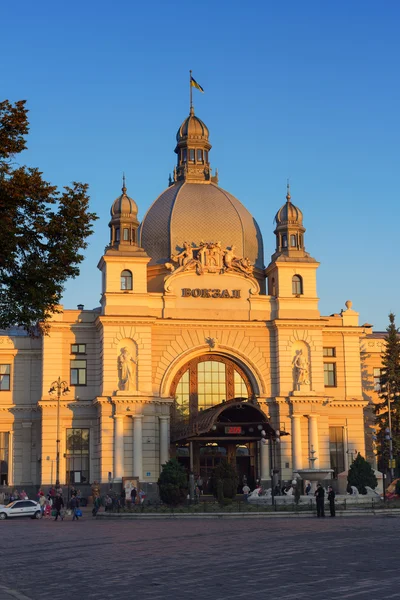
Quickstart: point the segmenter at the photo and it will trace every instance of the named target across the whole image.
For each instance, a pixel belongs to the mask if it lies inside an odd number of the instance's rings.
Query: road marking
[[[10,595],[18,600],[32,600],[32,599],[21,593],[16,590],[7,587],[2,585],[0,585],[0,591],[3,591]]]

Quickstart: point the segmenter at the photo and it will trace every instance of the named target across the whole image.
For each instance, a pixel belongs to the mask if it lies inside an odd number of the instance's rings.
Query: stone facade
[[[49,336],[32,340],[17,329],[0,336],[0,364],[9,368],[9,386],[5,370],[0,395],[0,432],[3,480],[10,485],[26,486],[49,485],[55,481],[57,427],[59,431],[59,472],[62,485],[76,472],[76,483],[121,482],[123,477],[138,477],[142,484],[155,484],[162,464],[177,451],[177,443],[170,444],[170,430],[176,396],[177,375],[194,359],[212,355],[224,361],[228,373],[232,365],[251,389],[251,396],[275,430],[281,431],[281,443],[274,450],[274,466],[281,481],[290,480],[297,469],[308,467],[311,448],[316,452],[318,468],[331,468],[332,451],[340,454],[341,468],[347,469],[356,450],[365,455],[364,411],[368,403],[366,387],[371,379],[370,363],[359,351],[371,329],[358,326],[358,315],[349,303],[343,312],[327,317],[319,315],[316,277],[319,264],[305,252],[301,211],[292,205],[289,192],[286,203],[277,214],[276,249],[265,271],[236,253],[222,212],[219,216],[223,245],[218,238],[205,242],[196,235],[196,222],[207,217],[206,205],[202,216],[190,213],[173,216],[176,222],[188,224],[186,238],[181,240],[164,264],[149,264],[152,258],[141,245],[136,203],[126,195],[125,183],[122,196],[113,203],[110,243],[98,265],[102,274],[101,307],[95,310],[63,309],[52,317]],[[191,151],[190,121],[177,147],[179,181],[171,181],[172,186],[195,185],[198,204],[213,202],[213,194],[200,192],[208,186],[218,189],[207,172],[202,183],[198,168],[195,183],[185,177],[184,150]],[[272,457],[255,438],[248,442],[253,477],[269,481]],[[76,462],[68,463],[72,452],[66,437],[88,430],[88,444],[83,451],[74,449]],[[57,398],[47,392],[59,376],[67,381],[70,392]],[[196,160],[211,148],[207,138],[196,138]],[[148,226],[145,235],[152,249],[159,247]],[[249,243],[258,230],[253,224],[245,239]],[[175,234],[167,226],[165,249]],[[157,227],[157,204],[151,208],[152,221]],[[194,466],[201,468],[201,451]],[[338,438],[333,449],[333,427]],[[232,240],[239,235],[237,230],[231,232]],[[246,227],[244,218],[236,227]],[[257,246],[262,252],[262,239]]]

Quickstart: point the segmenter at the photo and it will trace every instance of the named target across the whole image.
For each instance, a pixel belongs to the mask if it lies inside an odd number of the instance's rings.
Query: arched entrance
[[[226,458],[235,465],[239,475],[239,489],[245,480],[253,485],[259,476],[259,443],[262,429],[267,432],[267,437],[274,434],[265,415],[255,399],[249,377],[240,365],[224,356],[209,353],[193,359],[187,363],[177,372],[171,387],[171,394],[175,399],[173,410],[171,428],[171,441],[177,458],[186,468],[201,476],[206,490],[212,471],[222,458]]]

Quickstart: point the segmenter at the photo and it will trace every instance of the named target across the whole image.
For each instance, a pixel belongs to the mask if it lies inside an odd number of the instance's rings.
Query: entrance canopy
[[[199,440],[209,440],[216,441],[220,440],[233,441],[257,441],[261,439],[261,431],[265,431],[266,439],[275,439],[276,435],[275,430],[271,427],[265,414],[255,400],[239,398],[235,398],[199,412],[188,421],[177,421],[171,428],[171,443]]]

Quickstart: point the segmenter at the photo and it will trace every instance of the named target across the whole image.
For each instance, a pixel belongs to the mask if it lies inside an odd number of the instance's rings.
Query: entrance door
[[[219,465],[221,459],[227,457],[227,451],[225,447],[219,446],[215,443],[214,444],[210,444],[200,447],[199,456],[199,468],[200,474],[203,480],[204,490],[205,493],[211,493],[211,488],[210,483],[212,474],[215,467]]]

